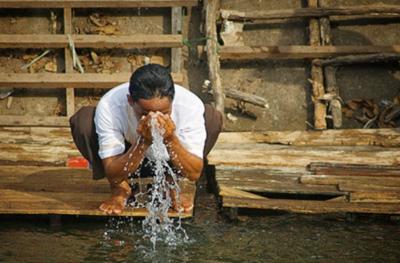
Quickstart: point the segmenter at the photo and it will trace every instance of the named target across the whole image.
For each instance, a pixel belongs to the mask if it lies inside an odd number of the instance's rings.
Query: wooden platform
[[[37,215],[41,214],[60,215],[108,216],[98,209],[99,205],[110,196],[109,186],[107,180],[100,180],[96,181],[92,180],[90,171],[81,169],[74,169],[62,167],[14,166],[0,166],[0,214],[26,214]],[[148,214],[145,208],[127,208],[120,216],[144,217]],[[182,185],[182,191],[189,192],[194,203],[195,185],[187,180]],[[187,218],[192,216],[192,212],[182,213],[182,218]],[[177,212],[172,211],[168,214],[173,217],[180,216]],[[145,183],[149,180],[143,180]]]
[[[21,127],[0,127],[0,183],[0,214],[41,214],[74,215],[106,216],[98,208],[101,203],[110,196],[109,183],[105,180],[92,181],[90,171],[86,169],[74,169],[66,167],[68,158],[80,155],[73,142],[69,128]],[[196,190],[195,184],[185,180],[181,189],[189,194],[193,203]],[[128,209],[123,212],[122,216],[144,217],[147,212],[143,209]],[[191,217],[193,212],[181,214],[183,218]],[[176,212],[171,211],[170,216],[179,216]]]
[[[209,156],[209,163],[216,165],[215,176],[216,188],[221,201],[222,207],[236,210],[241,208],[269,209],[305,213],[322,213],[345,212],[389,214],[400,214],[400,151],[398,138],[400,134],[399,129],[384,129],[380,130],[334,130],[310,132],[303,131],[289,132],[241,133],[225,133],[221,135],[216,147]]]

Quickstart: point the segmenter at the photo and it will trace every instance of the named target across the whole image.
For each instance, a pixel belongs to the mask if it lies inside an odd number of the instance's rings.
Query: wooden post
[[[325,92],[324,89],[323,72],[322,67],[312,64],[311,69],[312,89],[313,93],[312,98],[314,105],[314,128],[319,130],[326,129],[326,107],[325,103],[318,99],[323,96]],[[311,18],[309,23],[310,37],[310,46],[320,46],[321,41],[320,38],[320,33],[319,20],[315,18]],[[314,8],[318,7],[318,0],[308,0],[308,6]]]
[[[215,100],[215,105],[217,110],[224,114],[224,100],[225,96],[224,94],[224,90],[221,83],[220,73],[220,64],[218,50],[219,46],[218,43],[216,21],[216,16],[219,6],[219,0],[205,0],[206,8],[206,31],[207,43],[206,45],[207,49],[207,53],[209,72],[209,78],[211,82],[213,92]]]
[[[73,115],[75,111],[74,89],[73,87],[69,87],[67,88],[66,89],[66,106],[67,116],[69,117]],[[64,8],[64,33],[67,34],[72,34],[72,9],[70,8]],[[69,48],[65,48],[64,50],[65,66],[65,73],[73,73],[73,67],[72,56],[70,51]]]
[[[171,34],[182,34],[182,7],[172,7],[171,12],[171,20],[172,24],[171,26],[172,30]],[[182,58],[182,48],[172,48],[171,51],[171,70],[173,73],[177,73],[181,72]]]

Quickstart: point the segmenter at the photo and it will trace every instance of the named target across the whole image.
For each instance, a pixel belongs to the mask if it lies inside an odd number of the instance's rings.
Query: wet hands
[[[176,127],[173,121],[169,115],[168,114],[164,114],[160,112],[151,112],[144,116],[143,116],[139,122],[137,130],[138,134],[143,138],[145,143],[149,145],[152,143],[151,122],[151,121],[154,117],[157,121],[157,124],[158,128],[163,130],[163,131],[162,135],[165,141],[167,141],[171,139],[174,133]]]

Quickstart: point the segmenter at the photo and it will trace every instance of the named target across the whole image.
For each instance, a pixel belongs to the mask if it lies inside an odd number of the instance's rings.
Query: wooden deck
[[[37,215],[41,214],[60,215],[108,216],[98,209],[99,205],[110,196],[109,186],[107,180],[100,180],[96,181],[92,180],[90,171],[86,169],[74,169],[63,167],[23,166],[0,166],[0,214],[24,214]],[[145,208],[127,208],[120,216],[142,217],[146,216],[147,212]],[[189,193],[194,203],[195,188],[195,184],[185,181],[182,186],[182,191]],[[182,213],[182,218],[187,218],[192,216],[192,212]],[[177,212],[171,211],[169,215],[174,217],[180,216]]]
[[[321,213],[344,212],[390,214],[400,214],[400,151],[398,138],[400,134],[398,129],[383,129],[379,130],[335,130],[312,132],[301,131],[291,132],[239,133],[226,133],[221,135],[216,147],[209,156],[209,162],[216,166],[215,173],[216,189],[223,207],[231,209],[235,215],[238,208],[270,209],[304,213]]]

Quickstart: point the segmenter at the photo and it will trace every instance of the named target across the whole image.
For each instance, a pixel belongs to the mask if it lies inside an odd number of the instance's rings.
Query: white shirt
[[[121,154],[125,151],[125,140],[135,146],[139,136],[136,131],[138,121],[133,109],[128,102],[127,95],[129,95],[129,83],[124,83],[110,90],[102,97],[97,106],[94,120],[99,143],[99,157],[103,159]],[[202,102],[196,95],[182,87],[175,84],[175,93],[172,105],[171,117],[176,127],[175,133],[183,147],[191,153],[203,159],[203,151],[206,135],[204,116],[204,106]],[[148,157],[151,153],[151,146],[145,154]]]

